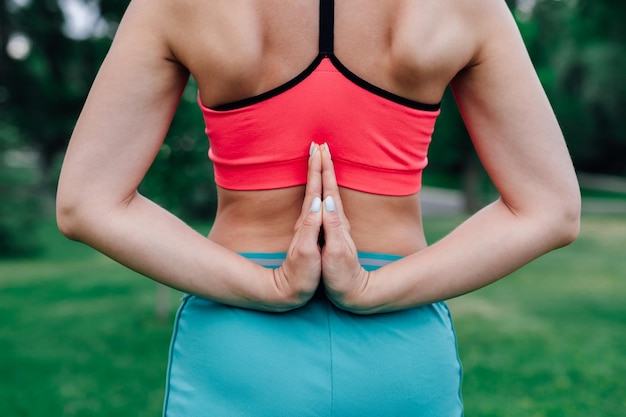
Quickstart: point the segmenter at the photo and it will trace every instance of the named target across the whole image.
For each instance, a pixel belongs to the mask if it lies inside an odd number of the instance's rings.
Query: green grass
[[[173,311],[166,320],[156,319],[154,303],[156,284],[125,269],[87,247],[64,239],[51,226],[45,232],[48,244],[42,258],[35,260],[5,261],[0,264],[0,415],[14,417],[31,416],[160,416]]]
[[[571,246],[551,253],[491,287],[451,301],[465,374],[463,392],[467,416],[569,416],[621,416],[626,412],[626,285],[626,218],[585,217],[581,237]],[[9,260],[0,262],[0,415],[12,417],[33,416],[159,416],[161,411],[169,342],[174,311],[180,295],[172,291],[171,312],[165,320],[159,320],[155,314],[155,284],[81,245],[65,240],[50,225],[43,231],[48,245],[41,257],[34,260]],[[454,227],[461,219],[426,219],[428,237],[433,241]]]
[[[465,375],[463,389],[467,416],[551,417],[562,416],[626,416],[626,281],[626,218],[586,217],[584,219],[580,238],[572,245],[547,255],[492,286],[449,302],[454,318]],[[436,225],[433,237],[440,232]]]

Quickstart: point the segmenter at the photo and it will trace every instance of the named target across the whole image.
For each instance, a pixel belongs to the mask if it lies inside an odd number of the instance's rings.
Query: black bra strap
[[[329,55],[333,55],[334,27],[334,0],[320,0],[320,12],[319,19],[320,17],[319,32],[319,50],[320,54]]]

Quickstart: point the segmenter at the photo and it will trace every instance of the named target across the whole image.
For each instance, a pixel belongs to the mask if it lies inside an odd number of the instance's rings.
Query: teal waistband
[[[402,258],[403,256],[392,254],[388,254],[372,252],[358,252],[359,261],[364,268],[368,270],[377,268]],[[276,268],[280,266],[286,257],[286,252],[240,252],[239,254],[265,267]]]

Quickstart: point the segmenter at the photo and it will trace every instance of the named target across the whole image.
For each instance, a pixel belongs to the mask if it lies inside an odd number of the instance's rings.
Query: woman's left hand
[[[357,313],[364,306],[362,297],[368,282],[369,274],[361,265],[358,259],[358,253],[354,242],[350,234],[350,225],[344,213],[337,183],[333,164],[328,147],[326,144],[320,146],[322,161],[323,217],[324,245],[322,249],[322,279],[328,297],[337,307]]]

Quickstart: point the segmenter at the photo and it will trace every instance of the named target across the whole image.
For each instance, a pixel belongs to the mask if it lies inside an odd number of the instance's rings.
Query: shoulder
[[[123,43],[127,45],[136,45],[140,52],[150,52],[154,50],[169,51],[167,54],[172,58],[171,45],[176,42],[176,38],[186,31],[186,25],[193,24],[194,19],[198,19],[200,14],[198,9],[207,8],[200,3],[190,0],[131,0],[119,25],[115,38],[114,43]]]
[[[419,50],[419,57],[422,61],[430,59],[449,76],[462,71],[485,59],[497,45],[510,45],[519,34],[516,24],[505,0],[425,0],[421,2],[411,3],[403,13],[403,27],[411,28],[411,40],[420,39],[420,43],[411,48]]]
[[[174,31],[172,24],[168,20],[168,15],[174,7],[174,0],[132,0],[129,4],[116,31],[113,41],[99,72],[99,77],[110,83],[114,80],[129,85],[138,81],[131,81],[131,74],[142,75],[138,78],[156,90],[158,85],[162,85],[166,90],[168,85],[179,85],[179,82],[187,77],[187,71],[180,64],[173,53],[170,40]]]
[[[473,51],[471,65],[478,63],[508,49],[514,51],[524,49],[519,30],[510,9],[505,0],[478,0],[472,1],[452,0],[457,6],[462,18],[467,35],[473,43]]]

